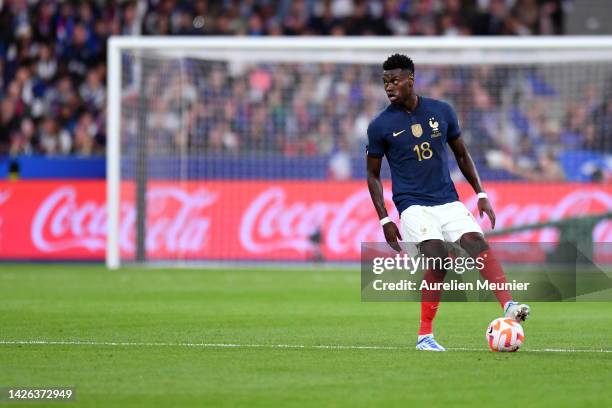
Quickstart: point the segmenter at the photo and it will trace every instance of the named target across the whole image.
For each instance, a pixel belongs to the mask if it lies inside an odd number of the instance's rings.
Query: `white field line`
[[[314,350],[318,349],[335,350],[414,350],[414,347],[363,345],[310,345],[288,344],[243,344],[221,343],[179,343],[157,342],[113,342],[103,341],[69,340],[0,340],[0,345],[73,345],[82,346],[141,347],[169,347],[214,348],[258,348],[281,349],[309,349]],[[612,353],[612,350],[604,349],[568,349],[546,348],[544,349],[524,349],[524,351],[531,352],[558,353]],[[484,348],[475,348],[455,347],[457,348],[446,348],[451,351],[489,351]]]

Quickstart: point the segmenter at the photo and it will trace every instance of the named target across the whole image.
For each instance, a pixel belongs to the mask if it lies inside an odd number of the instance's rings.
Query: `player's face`
[[[383,84],[388,97],[391,103],[402,103],[408,101],[413,91],[414,78],[413,75],[410,71],[398,69],[383,71]]]

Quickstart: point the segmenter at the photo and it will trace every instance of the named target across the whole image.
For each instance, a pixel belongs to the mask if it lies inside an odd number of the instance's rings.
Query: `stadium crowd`
[[[11,0],[0,2],[0,154],[103,154],[105,149],[106,39],[111,35],[517,35],[559,34],[563,32],[563,13],[560,0],[397,0],[375,1],[349,0],[259,0],[189,1],[167,0],[131,1],[53,1]],[[168,74],[172,67],[161,68],[149,78],[148,89],[159,89],[148,108],[161,146],[170,143],[172,149],[192,148],[207,151],[270,151],[310,155],[359,150],[363,145],[367,123],[385,103],[376,66],[350,67],[330,64],[295,66],[279,64],[253,65],[241,77],[231,75],[222,65],[212,69],[191,60],[190,92],[181,91]],[[544,164],[561,142],[564,146],[604,149],[605,132],[596,132],[597,125],[612,126],[612,105],[596,104],[602,90],[584,89],[584,98],[591,98],[592,104],[564,107],[572,112],[564,122],[546,118],[546,95],[536,95],[528,108],[518,109],[518,100],[507,104],[508,93],[515,90],[497,84],[507,73],[493,68],[448,74],[447,68],[429,68],[418,74],[418,86],[432,96],[454,101],[468,137],[478,135],[474,154],[490,165],[519,173],[507,155],[518,155]],[[188,102],[187,116],[172,119],[180,95]],[[510,122],[513,129],[507,137]],[[491,150],[504,153],[496,156]]]
[[[368,122],[388,103],[380,81],[379,65],[262,63],[231,67],[226,64],[190,59],[185,62],[153,61],[145,99],[153,102],[149,104],[150,126],[144,131],[149,135],[153,151],[161,153],[188,151],[194,154],[230,152],[281,152],[287,155],[330,155],[339,152],[361,154],[366,143]],[[476,161],[495,169],[503,169],[524,178],[531,178],[535,167],[539,168],[538,179],[559,180],[564,177],[554,158],[565,150],[589,149],[600,152],[611,150],[609,137],[612,121],[612,102],[602,94],[612,95],[612,81],[607,89],[595,89],[590,83],[571,96],[561,95],[542,73],[528,66],[510,69],[504,65],[471,67],[417,66],[416,87],[424,90],[428,96],[449,101],[455,106],[462,122],[463,134]],[[138,132],[140,101],[137,90],[124,98],[126,131]],[[562,80],[568,73],[562,70],[557,77]],[[549,109],[557,103],[559,109]]]

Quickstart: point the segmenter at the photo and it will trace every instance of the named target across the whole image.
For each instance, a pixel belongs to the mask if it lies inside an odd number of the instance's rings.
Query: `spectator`
[[[57,120],[52,118],[46,118],[43,122],[38,137],[40,148],[43,153],[49,155],[66,154],[71,152],[72,142],[70,135],[66,130],[61,128]]]
[[[565,177],[562,169],[553,153],[549,151],[545,151],[539,154],[536,162],[526,161],[518,161],[510,156],[504,157],[503,167],[512,174],[533,182],[561,182],[565,180]]]
[[[340,24],[340,20],[335,17],[332,11],[332,6],[331,2],[326,2],[318,9],[321,9],[317,14],[312,16],[308,24],[312,29],[316,33],[320,35],[330,35],[332,31],[335,26]]]
[[[19,118],[15,115],[15,103],[13,99],[9,98],[4,98],[0,103],[0,154],[6,154],[9,150],[12,133],[19,128],[20,124]]]
[[[34,121],[30,117],[26,117],[21,120],[21,122],[19,130],[12,133],[9,153],[12,157],[21,154],[32,154],[35,150],[35,131],[36,129]]]
[[[100,70],[93,69],[87,72],[86,79],[79,88],[79,95],[88,110],[94,112],[99,112],[103,109],[105,101],[105,89],[103,85],[103,81],[99,73]]]
[[[612,153],[612,144],[609,142],[612,134],[612,99],[608,98],[593,112],[591,125],[586,127],[587,131],[586,135],[585,147],[589,149],[608,153]]]
[[[79,118],[74,131],[74,153],[81,156],[89,156],[95,153],[98,148],[96,141],[96,136],[98,133],[98,126],[94,121],[94,117],[88,112],[84,112]]]
[[[51,82],[54,78],[57,72],[58,67],[56,57],[55,59],[54,54],[53,45],[46,43],[41,43],[39,49],[39,56],[38,61],[36,65],[36,75],[42,80],[47,83]]]

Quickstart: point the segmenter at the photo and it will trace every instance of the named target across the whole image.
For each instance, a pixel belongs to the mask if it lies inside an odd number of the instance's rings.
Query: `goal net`
[[[464,137],[486,186],[493,186],[499,203],[512,216],[509,206],[540,207],[520,219],[506,219],[507,227],[611,210],[612,196],[610,189],[612,133],[612,40],[602,37],[463,39],[434,38],[410,39],[343,38],[257,39],[233,38],[142,38],[111,38],[108,71],[108,235],[107,266],[114,268],[125,262],[164,262],[177,265],[185,261],[293,261],[318,260],[359,261],[359,242],[383,240],[364,182],[368,122],[388,104],[381,82],[381,63],[396,51],[410,56],[416,65],[415,84],[418,94],[449,101],[457,111]],[[469,200],[471,195],[453,161],[452,173],[462,197]],[[612,240],[609,222],[603,220],[594,240]],[[385,187],[389,210],[393,210],[389,184]],[[579,189],[582,195],[573,201],[567,197]],[[569,208],[557,208],[566,199]],[[532,235],[525,240],[545,239]],[[389,175],[385,164],[382,177]]]

